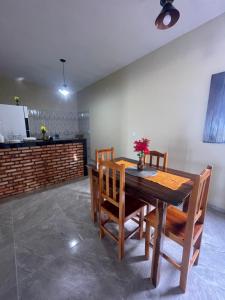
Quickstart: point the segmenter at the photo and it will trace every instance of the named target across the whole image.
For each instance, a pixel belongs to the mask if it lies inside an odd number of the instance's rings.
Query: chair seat
[[[143,207],[147,205],[140,200],[139,200],[129,195],[126,195],[125,202],[125,219],[130,217],[133,214]],[[108,201],[107,200],[103,202],[101,206],[102,209],[109,212],[117,218],[119,218],[119,208],[114,205]]]
[[[187,221],[187,215],[186,213],[171,205],[167,208],[166,222],[165,235],[182,245],[183,245],[184,241],[185,233],[185,229]],[[149,222],[151,227],[156,227],[156,209],[155,209],[145,216],[145,220]],[[196,241],[196,240],[202,231],[203,227],[201,223],[196,222],[194,229],[194,233],[193,240]]]

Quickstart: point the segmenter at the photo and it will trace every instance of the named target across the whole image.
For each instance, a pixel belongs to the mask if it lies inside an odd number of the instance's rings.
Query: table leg
[[[96,194],[94,180],[92,172],[92,169],[90,168],[89,167],[88,172],[90,183],[91,200],[91,218],[94,223],[95,223],[97,219],[96,210]]]
[[[152,259],[151,276],[152,282],[155,287],[159,284],[160,276],[161,255],[160,254],[163,244],[164,234],[162,234],[165,225],[166,219],[166,211],[167,205],[165,202],[158,200],[157,203],[156,211],[157,217],[157,222],[154,234],[153,254]]]

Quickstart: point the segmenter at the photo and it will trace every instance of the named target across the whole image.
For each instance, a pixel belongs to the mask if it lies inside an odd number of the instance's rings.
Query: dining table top
[[[172,205],[178,206],[183,203],[189,197],[191,193],[193,188],[194,181],[198,175],[187,172],[179,170],[168,168],[164,168],[160,167],[155,169],[156,171],[162,173],[167,173],[162,175],[166,176],[170,174],[184,178],[186,178],[186,182],[182,184],[176,189],[172,189],[165,186],[156,182],[152,181],[140,176],[132,174],[132,175],[126,172],[125,183],[125,189],[126,193],[132,194],[141,198],[150,204],[152,203],[150,199],[158,199]],[[123,157],[119,157],[113,160],[116,162],[123,161],[132,163],[137,164],[137,161],[129,158]],[[98,176],[98,171],[97,167],[95,163],[88,163],[87,167],[92,170],[94,176]],[[149,167],[146,163],[145,167],[145,171],[152,170],[153,167]]]

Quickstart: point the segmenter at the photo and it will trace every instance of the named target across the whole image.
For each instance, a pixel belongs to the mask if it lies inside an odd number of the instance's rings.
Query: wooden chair
[[[102,161],[113,160],[115,156],[115,152],[113,147],[109,148],[103,149],[96,149],[95,153],[95,157],[97,169],[99,166],[100,159]]]
[[[92,171],[92,169],[90,169],[89,172],[89,176],[91,192],[91,217],[94,223],[96,222],[98,217],[99,201],[99,180],[98,178],[93,176]],[[101,149],[96,149],[95,152],[95,161],[97,169],[99,168],[99,162],[101,161],[110,160],[114,159],[115,153],[114,149],[112,146],[111,148]]]
[[[145,204],[141,201],[125,194],[125,165],[119,165],[111,161],[105,161],[100,163],[99,168],[99,177],[100,199],[100,209],[99,207],[100,215],[100,220],[99,224],[100,230],[100,238],[107,234],[114,240],[118,243],[118,256],[121,261],[124,255],[124,241],[133,235],[139,230],[139,238],[142,238],[143,230],[144,208]],[[140,216],[139,221],[139,225],[130,233],[125,237],[125,223],[138,213]],[[116,236],[105,226],[109,221],[113,221],[119,225],[118,233],[118,237]],[[102,218],[103,214],[108,216],[106,220]]]
[[[95,224],[98,219],[98,215],[99,191],[99,181],[98,177],[93,175],[93,170],[90,166],[88,169],[89,180],[90,184],[91,203],[91,219]]]
[[[168,153],[161,153],[157,151],[150,151],[150,154],[145,155],[144,160],[145,158],[145,164],[147,164],[147,162],[150,166],[159,167],[163,167],[164,169],[167,168],[168,160]]]
[[[164,153],[162,153],[158,151],[152,150],[154,151],[150,151],[150,154],[146,154],[144,157],[144,163],[157,168],[162,167],[163,169],[167,168],[168,162],[168,152]],[[143,200],[142,200],[147,206],[147,212],[145,213],[149,213],[152,210],[153,206]]]
[[[166,224],[164,230],[165,235],[183,247],[182,262],[180,264],[166,254],[161,252],[162,256],[181,272],[180,281],[180,287],[185,293],[188,273],[190,266],[198,264],[199,257],[205,216],[207,203],[208,192],[212,169],[209,165],[200,175],[196,175],[196,179],[194,183],[192,194],[191,194],[187,213],[186,213],[171,205],[167,207]],[[145,217],[146,223],[145,255],[148,260],[149,256],[149,245],[153,246],[150,242],[150,231],[151,227],[157,228],[158,217],[156,208]]]

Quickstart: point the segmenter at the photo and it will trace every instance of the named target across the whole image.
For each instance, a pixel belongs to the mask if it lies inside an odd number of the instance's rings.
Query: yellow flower
[[[46,126],[42,124],[40,127],[40,130],[43,134],[47,132],[47,127]]]
[[[13,99],[17,106],[18,104],[19,106],[20,101],[20,97],[18,96],[14,96]]]

